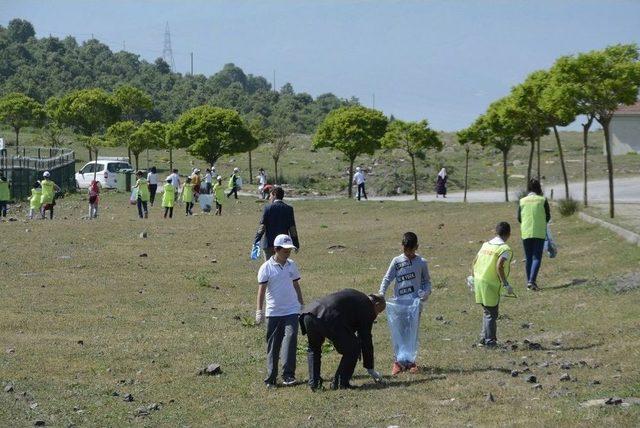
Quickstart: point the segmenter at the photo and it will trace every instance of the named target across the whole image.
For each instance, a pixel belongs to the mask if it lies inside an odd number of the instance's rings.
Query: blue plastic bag
[[[255,260],[259,258],[260,257],[261,249],[260,250],[259,244],[254,244],[254,245],[251,252],[250,258],[253,260]]]
[[[395,358],[397,362],[406,363],[413,363],[416,361],[418,349],[419,325],[422,302],[417,298],[412,300],[404,299],[400,300],[396,299],[391,299],[387,301],[386,308],[388,324],[390,329]]]
[[[557,255],[557,247],[552,235],[551,230],[549,224],[547,224],[546,238],[544,244],[544,251],[548,253],[549,258],[555,258]]]

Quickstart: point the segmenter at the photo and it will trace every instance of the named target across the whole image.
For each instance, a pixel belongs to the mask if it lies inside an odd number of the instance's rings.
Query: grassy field
[[[299,135],[294,137],[287,151],[282,155],[279,165],[279,173],[287,184],[299,194],[334,194],[346,192],[348,164],[339,153],[328,149],[312,150],[311,136]],[[368,181],[368,192],[372,195],[393,195],[399,187],[402,193],[411,193],[412,186],[410,159],[401,151],[379,151],[373,156],[363,155],[356,162],[370,170]],[[418,161],[419,188],[420,192],[434,192],[435,177],[443,165],[449,170],[449,191],[464,189],[464,150],[456,143],[454,134],[441,134],[446,146],[441,152],[428,152],[426,161]],[[469,189],[502,188],[502,155],[490,149],[483,150],[474,146],[470,158]],[[582,134],[578,132],[561,132],[569,181],[582,181]],[[548,136],[542,140],[541,169],[543,184],[561,182],[562,176],[554,137]],[[588,173],[591,179],[607,177],[606,159],[602,151],[603,133],[596,131],[590,137]],[[524,188],[529,151],[526,146],[514,148],[510,155],[509,184],[511,189]],[[616,177],[640,175],[640,156],[635,153],[614,157],[614,171]],[[217,165],[218,172],[227,178],[235,166],[239,167],[244,175],[245,184],[248,180],[248,154],[221,157]],[[204,171],[205,163],[188,155],[185,149],[173,151],[174,166],[179,168],[181,174],[189,173],[195,165]],[[253,154],[253,171],[255,176],[259,167],[265,168],[272,179],[274,168],[269,145],[262,145]],[[157,165],[162,175],[169,173],[169,154],[165,151],[150,151],[148,166]],[[68,136],[69,143],[76,151],[78,170],[88,161],[88,153],[83,147]],[[24,144],[43,145],[42,137],[37,133],[25,131],[20,139]],[[122,148],[104,148],[100,155],[126,156],[126,150]],[[147,156],[144,152],[140,157],[140,168],[147,168]],[[5,128],[4,134],[10,142],[15,137]]]
[[[499,340],[516,342],[519,348],[490,351],[471,347],[479,333],[481,312],[463,283],[481,241],[492,237],[492,226],[499,220],[510,220],[518,237],[513,204],[367,203],[339,200],[294,202],[302,248],[294,257],[300,266],[305,302],[347,286],[374,293],[391,258],[399,253],[401,234],[410,229],[419,235],[422,255],[429,261],[434,290],[421,323],[420,374],[389,377],[393,356],[384,314],[373,328],[377,368],[385,375],[386,385],[374,386],[360,365],[355,380],[362,390],[311,393],[305,385],[266,391],[262,382],[265,371],[264,328],[252,326],[259,263],[248,259],[261,205],[248,197],[225,205],[223,217],[202,215],[186,218],[178,207],[174,220],[161,220],[157,206],[148,221],[139,221],[125,194],[105,194],[98,221],[83,220],[88,204],[78,195],[59,200],[57,220],[1,223],[3,309],[0,313],[0,382],[13,385],[13,392],[0,392],[0,426],[26,426],[39,419],[50,425],[237,426],[415,426],[434,425],[463,426],[638,425],[640,406],[579,407],[579,403],[593,398],[640,396],[638,308],[640,304],[640,290],[616,291],[627,274],[640,269],[640,248],[627,245],[610,233],[573,217],[553,221],[560,252],[557,260],[544,259],[539,283],[544,290],[534,294],[524,291],[522,249],[518,239],[512,240],[515,256],[511,277],[520,298],[503,301],[498,329]],[[331,351],[323,360],[323,378],[330,378],[337,365],[338,355]],[[221,376],[198,376],[196,371],[210,363],[221,364]],[[298,379],[306,379],[306,358],[298,355]],[[524,380],[530,374],[536,375],[540,390]],[[541,349],[529,350],[524,339],[541,344]],[[569,373],[571,381],[559,381],[562,373]],[[511,369],[523,371],[517,378],[510,375]],[[132,394],[133,402],[124,401],[125,394]],[[485,400],[490,392],[496,402]],[[146,229],[148,238],[138,237]],[[329,250],[339,244],[343,250]]]

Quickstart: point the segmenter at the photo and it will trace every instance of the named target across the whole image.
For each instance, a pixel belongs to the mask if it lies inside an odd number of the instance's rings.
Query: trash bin
[[[116,181],[116,187],[117,191],[122,192],[131,192],[131,177],[133,173],[133,169],[123,169],[117,172]]]

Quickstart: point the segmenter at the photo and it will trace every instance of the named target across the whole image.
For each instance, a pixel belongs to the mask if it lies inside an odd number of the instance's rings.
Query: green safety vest
[[[521,238],[525,239],[531,238],[546,239],[546,215],[544,207],[546,199],[545,197],[537,195],[530,195],[520,199],[521,231]]]
[[[496,245],[485,242],[478,253],[476,261],[473,267],[475,296],[476,303],[491,307],[496,306],[500,300],[500,290],[502,286],[497,271],[497,264],[500,257],[505,251],[511,251],[510,247],[506,244]],[[508,278],[510,270],[510,265],[512,257],[512,252],[510,256],[505,262],[505,276]]]
[[[42,191],[41,202],[43,204],[52,204],[53,202],[55,193],[53,181],[45,179],[41,182]]]
[[[8,181],[0,181],[0,201],[9,201],[10,199],[10,194],[9,185]]]
[[[193,200],[193,190],[192,183],[186,183],[184,186],[183,190],[183,194],[182,196],[183,202],[192,202]]]
[[[223,187],[220,183],[216,183],[213,188],[213,190],[215,195],[215,199],[220,205],[224,199],[224,191]]]
[[[36,210],[40,209],[42,202],[41,200],[42,196],[42,190],[39,188],[32,188],[31,191],[30,205],[30,209]]]
[[[150,200],[150,194],[147,180],[143,178],[139,178],[137,181],[138,189],[138,197],[139,197],[141,201],[146,202]]]
[[[174,205],[175,193],[175,189],[172,184],[168,183],[166,183],[163,187],[164,191],[162,201],[162,207],[173,207]]]

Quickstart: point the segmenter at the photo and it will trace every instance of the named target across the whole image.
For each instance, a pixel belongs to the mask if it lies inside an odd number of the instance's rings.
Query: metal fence
[[[41,180],[43,171],[49,171],[52,179],[64,192],[75,190],[75,155],[73,150],[62,148],[24,147],[9,148],[0,150],[0,169],[10,182],[12,199],[19,200],[29,197],[32,187],[36,180]]]

